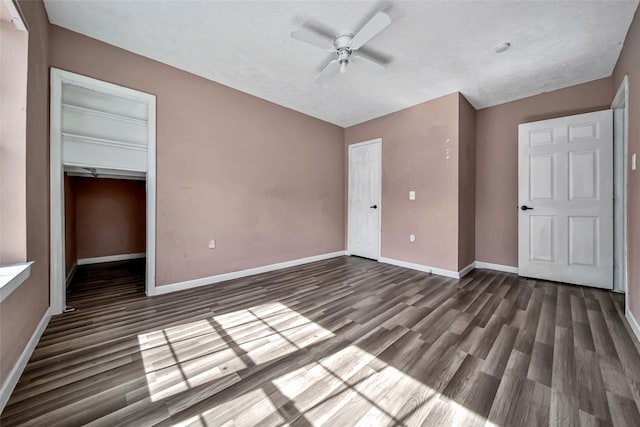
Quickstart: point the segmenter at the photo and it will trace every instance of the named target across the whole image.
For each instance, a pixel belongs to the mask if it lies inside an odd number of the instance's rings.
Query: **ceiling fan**
[[[353,53],[360,48],[384,29],[391,23],[391,18],[385,13],[379,10],[356,34],[340,34],[331,39],[331,38],[306,29],[294,31],[289,35],[296,40],[302,41],[328,51],[335,52],[336,58],[330,61],[322,70],[316,78],[316,83],[323,83],[336,74],[338,70],[342,73],[345,73],[349,64],[354,63],[359,64],[375,73],[381,73],[385,71],[385,66],[373,60]]]

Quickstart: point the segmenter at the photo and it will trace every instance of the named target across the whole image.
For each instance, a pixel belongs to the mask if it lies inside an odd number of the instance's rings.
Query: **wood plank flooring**
[[[53,317],[1,417],[2,426],[24,425],[165,426],[325,425],[560,426],[597,425],[640,426],[640,355],[621,315],[622,296],[595,289],[524,279],[512,274],[478,270],[459,281],[351,257],[342,257],[178,293],[148,298],[144,296],[144,260],[79,267],[67,301],[79,311]]]

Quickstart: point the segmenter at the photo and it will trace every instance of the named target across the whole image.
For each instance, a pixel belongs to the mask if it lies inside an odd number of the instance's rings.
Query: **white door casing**
[[[612,289],[613,283],[613,131],[612,110],[565,117],[519,125],[519,263],[518,268],[520,276]]]
[[[378,260],[380,257],[381,205],[381,139],[377,139],[349,146],[348,187],[348,250],[350,254]]]
[[[146,174],[147,191],[146,196],[147,215],[146,226],[146,294],[152,296],[155,292],[156,181],[156,96],[59,69],[51,67],[50,112],[50,305],[52,314],[61,314],[66,305],[64,223],[64,204],[63,175],[65,166],[102,168]],[[127,128],[131,130],[122,139],[118,133]],[[124,126],[114,126],[115,122]]]
[[[614,128],[614,287],[614,291],[626,293],[627,285],[628,244],[627,233],[627,212],[628,146],[629,103],[628,96],[629,87],[628,76],[625,76],[612,103]]]

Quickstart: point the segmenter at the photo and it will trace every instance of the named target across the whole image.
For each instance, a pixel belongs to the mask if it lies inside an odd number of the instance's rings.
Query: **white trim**
[[[424,272],[431,273],[434,268],[429,266],[398,260],[394,259],[385,257],[380,257],[379,262],[406,268]],[[455,273],[451,271],[450,273]]]
[[[633,332],[638,340],[639,342],[640,340],[640,325],[633,315],[631,311],[626,306],[625,311],[625,317],[627,320]]]
[[[65,261],[64,222],[64,189],[63,185],[64,175],[62,163],[61,120],[62,76],[56,68],[51,68],[50,125],[50,308],[52,314],[61,314],[66,303]]]
[[[382,143],[382,138],[375,138],[373,139],[357,143],[349,144],[349,148],[353,147],[356,148],[363,146],[368,145],[379,143]]]
[[[338,251],[299,259],[258,267],[227,273],[169,284],[156,287],[152,295],[160,295],[213,284],[225,281],[254,275],[273,271],[305,264],[346,255],[346,251]]]
[[[28,31],[24,23],[21,15],[18,10],[18,9],[12,0],[2,0],[2,2],[5,6],[11,17],[11,21],[17,30],[22,31]]]
[[[148,107],[147,169],[146,173],[147,195],[147,233],[146,238],[147,248],[146,291],[147,295],[153,294],[155,289],[156,223],[156,99],[154,95],[51,67],[51,86],[50,111],[50,305],[52,314],[61,314],[65,306],[66,292],[64,231],[64,204],[62,152],[62,135],[60,126],[62,114],[62,83],[66,83],[145,103]],[[92,165],[78,164],[73,166],[86,167]]]
[[[76,261],[66,276],[66,280],[65,281],[67,289],[69,285],[74,276],[77,269],[78,263],[77,261]]]
[[[456,279],[460,279],[460,272],[438,268],[420,264],[409,262],[399,260],[385,257],[380,257],[379,262],[415,270],[424,272]]]
[[[130,254],[125,254],[106,256],[98,257],[82,258],[77,260],[77,265],[84,265],[102,263],[118,261],[136,259],[145,258],[147,253],[128,253]]]
[[[482,269],[486,269],[504,272],[518,274],[518,267],[497,264],[477,261],[475,263],[475,268]]]
[[[88,89],[100,91],[127,99],[139,102],[147,103],[155,99],[155,95],[150,94],[133,89],[82,75],[52,67],[52,70],[61,81]],[[60,104],[59,109],[63,103],[61,101]],[[150,115],[148,119],[152,119]]]
[[[458,277],[461,278],[462,278],[475,269],[475,261],[471,263],[458,272]]]
[[[382,209],[382,137],[357,143],[351,144],[348,146],[347,167],[348,170],[347,183],[347,247],[346,254],[351,255],[351,248],[349,227],[351,223],[351,194],[350,190],[351,176],[351,170],[350,166],[351,154],[351,149],[373,144],[378,144],[379,150],[378,160],[379,180],[378,209],[378,243],[377,256],[376,260],[380,260],[381,256],[382,232],[382,217],[381,213]]]
[[[154,294],[156,275],[156,178],[156,97],[149,94],[148,103],[148,140],[147,163],[146,198],[146,207],[147,211],[146,220],[146,250],[147,254],[146,263],[146,276],[145,291],[146,295],[150,295]]]
[[[384,257],[380,257],[379,262],[429,273],[442,276],[458,279],[462,278],[475,269],[487,269],[504,272],[517,274],[518,270],[517,267],[495,264],[477,261],[473,262],[458,272],[420,264]]]
[[[628,204],[628,162],[629,108],[629,80],[626,74],[612,102],[611,107],[614,111],[614,122],[615,122],[615,111],[624,107],[624,115],[623,119],[624,123],[622,146],[622,153],[619,153],[619,147],[614,146],[614,155],[621,155],[623,161],[618,161],[617,156],[614,159],[614,184],[617,188],[621,181],[622,188],[618,190],[622,197],[622,202],[614,198],[614,243],[615,247],[614,254],[618,256],[614,260],[614,265],[620,266],[621,272],[621,278],[614,272],[614,291],[626,293],[628,286],[628,233],[627,226]],[[618,212],[622,212],[622,219],[617,218]],[[616,128],[614,123],[614,145],[615,143],[615,130]]]
[[[47,326],[51,317],[51,308],[48,308],[45,312],[39,323],[14,366],[5,380],[0,389],[0,413],[2,412],[22,374],[26,365],[30,358]]]
[[[27,280],[30,275],[31,266],[34,262],[28,262],[16,264],[0,266],[0,302],[4,301],[7,297],[23,283]]]

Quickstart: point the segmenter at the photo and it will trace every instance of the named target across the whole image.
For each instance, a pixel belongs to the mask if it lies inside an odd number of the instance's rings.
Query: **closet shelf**
[[[62,103],[63,108],[79,111],[95,115],[113,119],[117,120],[126,121],[138,124],[147,124],[147,120],[137,118],[115,113],[107,112],[91,108],[79,106],[72,104],[66,103]]]
[[[147,151],[148,149],[147,145],[118,140],[97,137],[71,133],[67,132],[62,132],[62,138],[63,140],[87,143],[92,144],[119,147],[130,149],[143,151]]]

